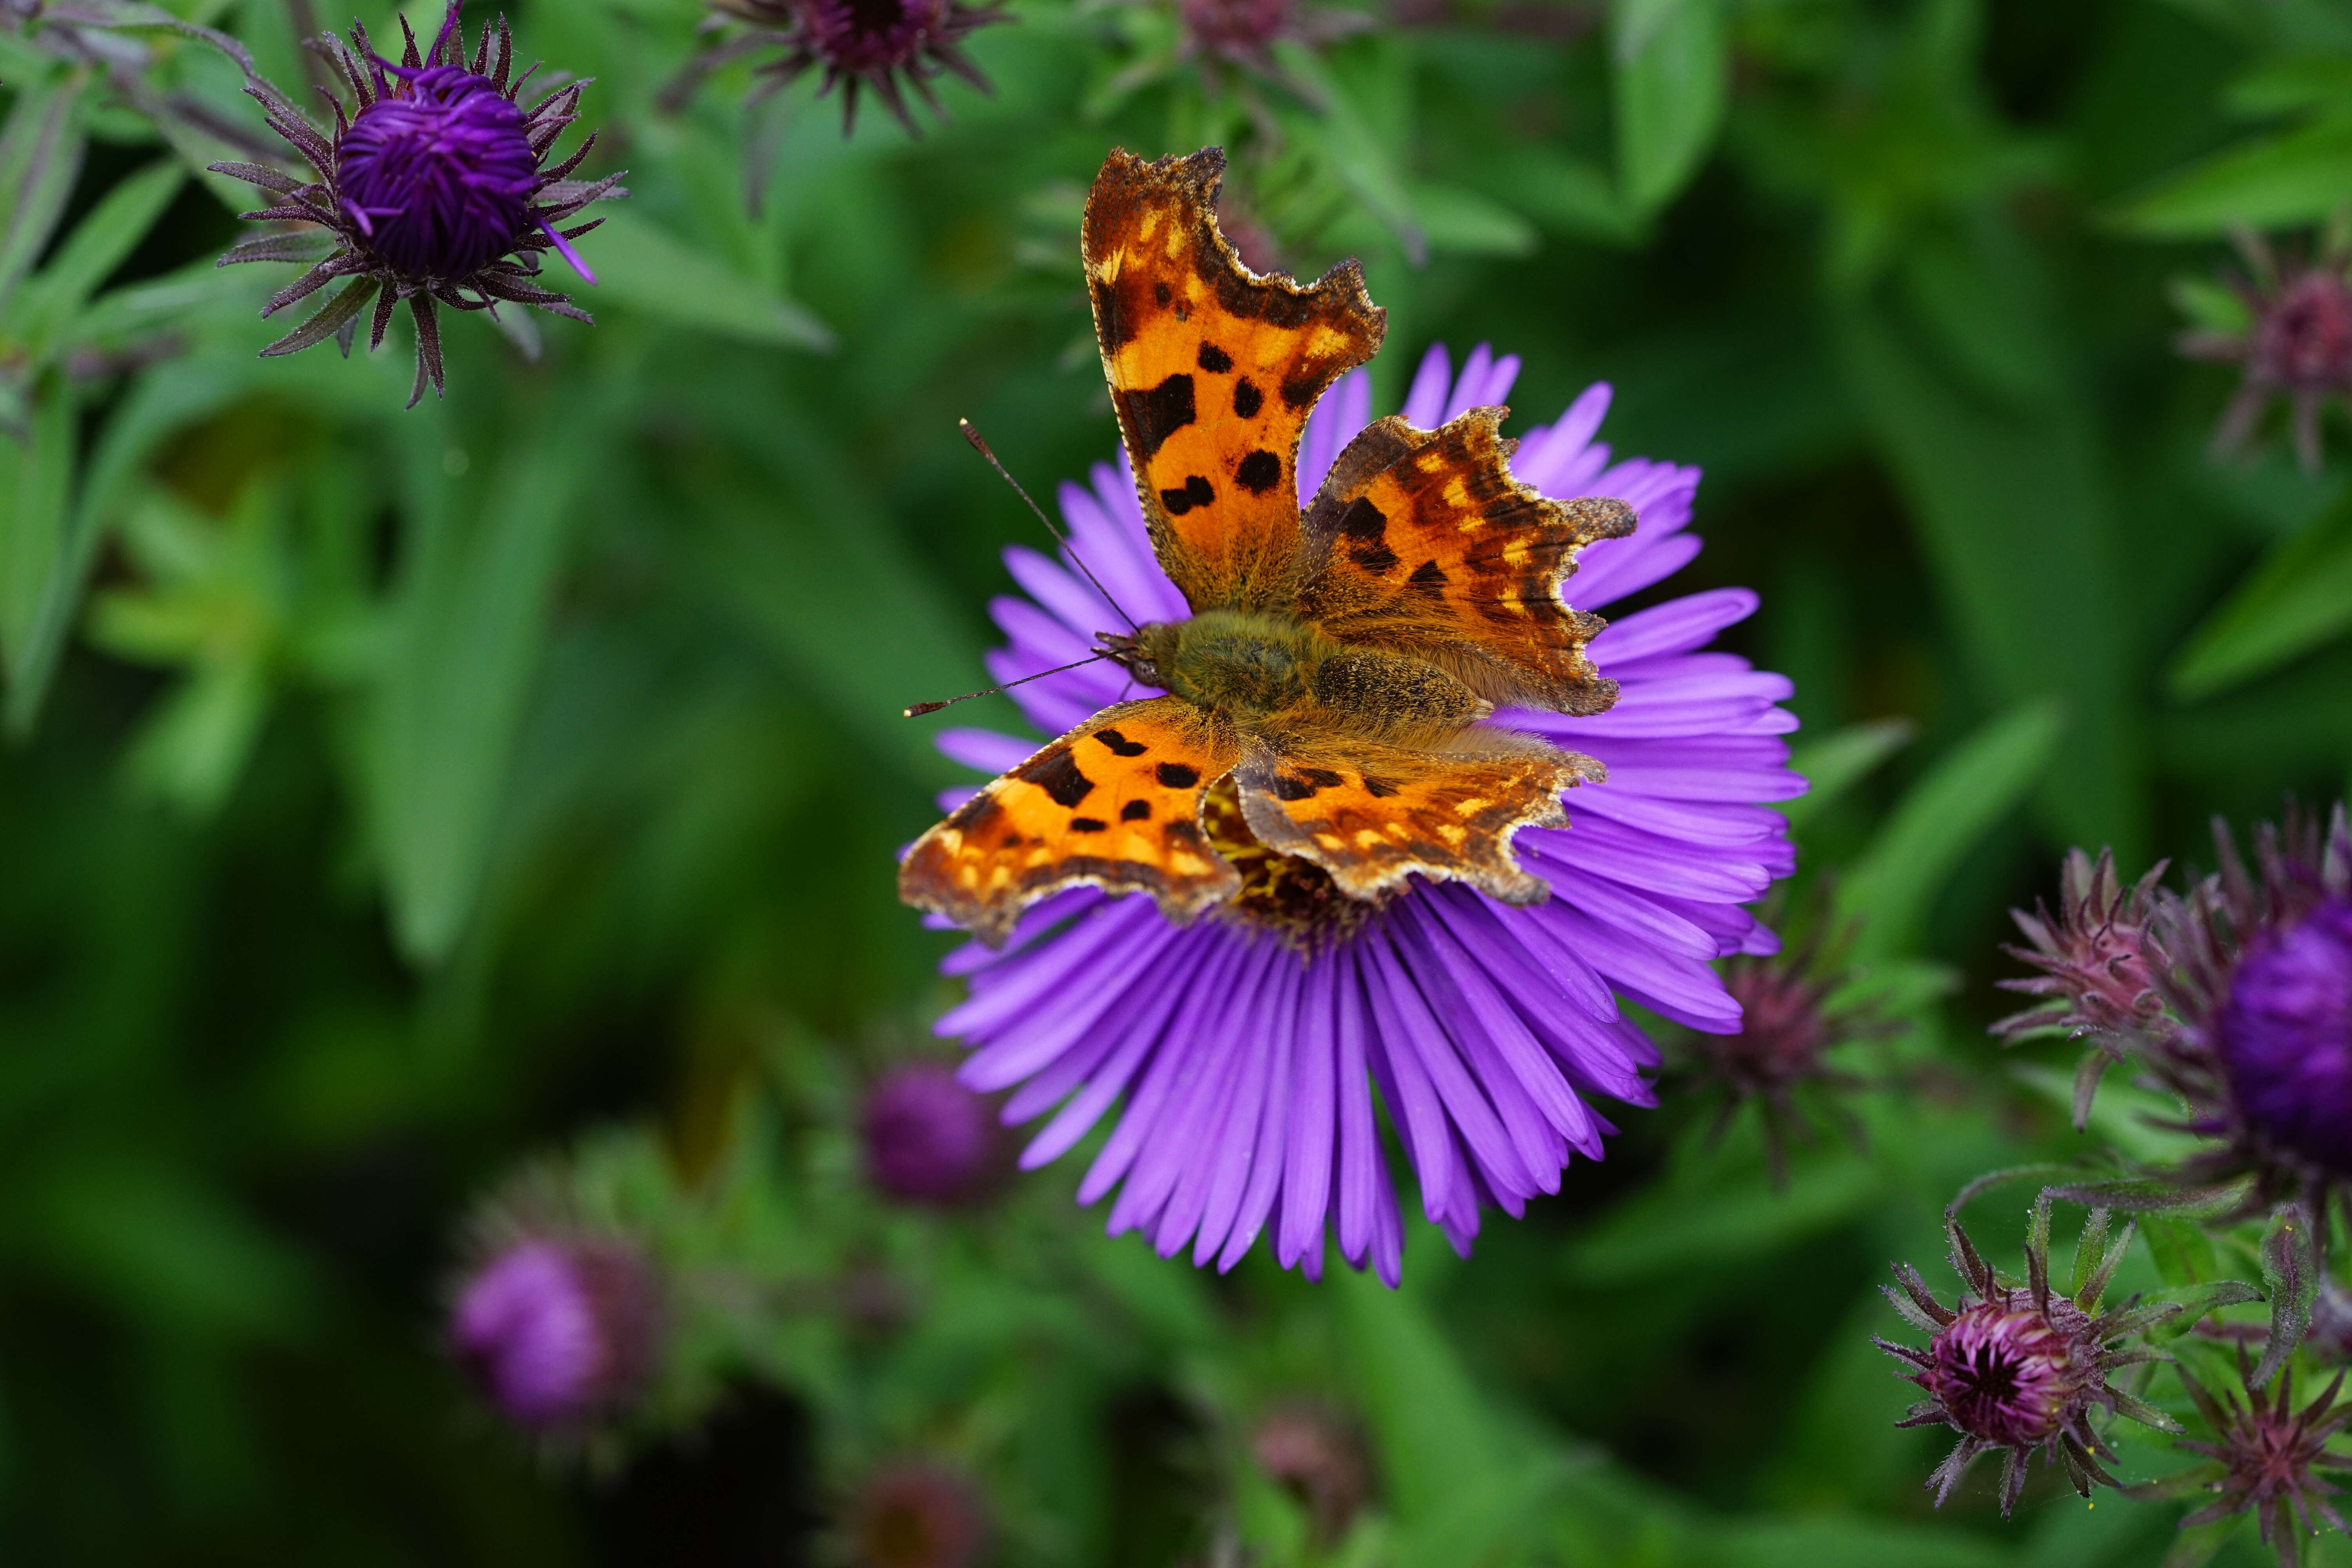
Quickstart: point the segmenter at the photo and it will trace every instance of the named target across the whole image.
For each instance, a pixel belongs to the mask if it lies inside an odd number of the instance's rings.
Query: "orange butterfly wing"
[[[1589,758],[1496,734],[1495,749],[1479,752],[1429,752],[1349,739],[1328,743],[1252,742],[1235,773],[1243,812],[1252,834],[1269,847],[1319,865],[1351,897],[1370,900],[1401,887],[1411,875],[1465,881],[1505,902],[1529,905],[1548,897],[1548,884],[1518,868],[1509,841],[1521,826],[1564,827],[1569,824],[1558,796],[1567,787],[1605,776],[1600,763]]]
[[[1604,623],[1561,603],[1559,587],[1585,543],[1632,532],[1635,516],[1622,501],[1603,498],[1554,501],[1511,478],[1507,463],[1512,447],[1496,433],[1505,409],[1468,411],[1436,432],[1423,431],[1394,416],[1371,424],[1343,451],[1304,515],[1304,565],[1310,576],[1297,607],[1337,641],[1381,647],[1431,658],[1487,699],[1580,714],[1602,712],[1615,699],[1616,683],[1601,679],[1584,649]]]
[[[1170,697],[1114,705],[1054,742],[993,782],[915,843],[900,864],[899,892],[906,902],[947,915],[993,945],[1003,942],[1025,906],[1063,887],[1086,882],[1116,892],[1148,890],[1172,920],[1185,921],[1237,892],[1241,878],[1209,845],[1201,826],[1202,797],[1234,767],[1241,742],[1193,706]]]
[[[1221,148],[1148,163],[1115,149],[1093,185],[1085,214],[1082,246],[1099,345],[1154,548],[1163,567],[1196,610],[1223,605],[1261,608],[1287,602],[1297,587],[1297,450],[1308,411],[1337,377],[1372,356],[1384,333],[1385,315],[1366,295],[1358,264],[1346,260],[1311,286],[1249,271],[1217,228],[1214,206],[1225,161]]]

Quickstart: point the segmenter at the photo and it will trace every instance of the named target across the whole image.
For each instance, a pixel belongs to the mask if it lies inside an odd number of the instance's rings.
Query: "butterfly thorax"
[[[1120,658],[1133,671],[1177,697],[1220,716],[1245,723],[1296,708],[1309,691],[1315,670],[1332,646],[1302,619],[1276,612],[1213,608],[1190,619],[1146,626],[1133,640],[1133,655]]]

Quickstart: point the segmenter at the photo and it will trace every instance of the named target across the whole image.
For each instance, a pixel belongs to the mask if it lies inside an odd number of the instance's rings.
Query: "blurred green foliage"
[[[515,13],[521,52],[594,79],[584,117],[634,195],[586,250],[597,327],[449,324],[450,395],[404,415],[408,350],[259,362],[267,268],[213,269],[245,194],[199,168],[260,128],[218,52],[160,26],[77,35],[8,0],[0,34],[0,1533],[13,1562],[811,1562],[862,1466],[906,1451],[947,1456],[987,1482],[1010,1563],[2124,1567],[2163,1558],[2179,1508],[2036,1490],[2003,1526],[1981,1481],[1937,1516],[1919,1489],[1937,1439],[1890,1428],[1907,1401],[1874,1349],[1886,1258],[1937,1258],[1942,1203],[1990,1165],[2074,1155],[2063,1050],[1991,1047],[2002,909],[2044,892],[2064,844],[2200,858],[2206,819],[2342,794],[2352,764],[2352,506],[2340,463],[2304,477],[2277,436],[2233,465],[2204,456],[2230,376],[2173,358],[2171,296],[2195,297],[2232,225],[2307,229],[2352,199],[2352,10],[2322,0],[1639,0],[1398,5],[1246,67],[1185,57],[1178,12],[1150,0],[1024,0],[970,47],[994,91],[943,87],[951,119],[915,140],[872,113],[848,136],[805,81],[746,118],[740,67],[668,116],[654,101],[695,48],[696,0],[533,0]],[[1773,1191],[1751,1123],[1709,1147],[1705,1106],[1633,1115],[1609,1158],[1458,1264],[1417,1226],[1404,1290],[1280,1276],[1258,1255],[1223,1280],[1100,1238],[1057,1168],[976,1216],[892,1214],[859,1184],[847,1130],[859,1076],[907,1052],[949,993],[887,868],[954,774],[900,707],[976,686],[1001,547],[1034,527],[955,436],[969,414],[1033,489],[1109,456],[1114,438],[1076,267],[1077,204],[1108,147],[1181,151],[1232,144],[1236,206],[1301,274],[1360,253],[1391,332],[1373,374],[1391,406],[1426,342],[1521,353],[1520,410],[1543,419],[1594,378],[1616,384],[1616,448],[1705,464],[1695,584],[1752,584],[1766,607],[1732,642],[1798,682],[1803,861],[1864,923],[1860,984],[1908,1021],[1897,1088],[1856,1098],[1867,1141],[1801,1149],[1789,1191]],[[573,1145],[614,1208],[711,1291],[688,1385],[599,1467],[548,1465],[472,1410],[435,1341],[457,1216],[520,1160]],[[1348,1414],[1375,1458],[1376,1503],[1338,1543],[1250,1458],[1253,1424],[1300,1398]],[[235,32],[281,84],[304,73],[283,0],[174,0],[167,13]],[[878,1274],[904,1305],[861,1327],[838,1288]],[[2117,1435],[2127,1473],[2168,1468],[2164,1443]],[[2152,1138],[2110,1089],[2095,1133]],[[2202,1268],[2161,1220],[2168,1278]]]

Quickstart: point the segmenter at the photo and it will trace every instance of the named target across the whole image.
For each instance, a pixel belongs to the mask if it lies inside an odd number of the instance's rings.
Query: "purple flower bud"
[[[1941,1416],[1954,1428],[1993,1446],[2032,1448],[2054,1437],[2077,1409],[2095,1368],[2097,1346],[2081,1339],[2088,1318],[2063,1298],[2054,1298],[2046,1311],[2029,1301],[1986,1300],[1965,1310],[1934,1336],[1922,1386],[1942,1405]]]
[[[884,1468],[866,1479],[851,1506],[848,1527],[853,1560],[863,1568],[973,1568],[988,1549],[990,1530],[985,1502],[964,1479],[938,1466],[902,1461]]]
[[[985,1194],[1002,1170],[1003,1136],[990,1102],[961,1083],[949,1067],[925,1064],[902,1067],[885,1076],[868,1093],[860,1122],[869,1175],[877,1186],[901,1201],[946,1205],[971,1201]]]
[[[2224,415],[2212,441],[2216,456],[2226,456],[2243,446],[2274,395],[2285,395],[2291,404],[2291,428],[2298,458],[2306,470],[2316,472],[2321,461],[2319,413],[2322,400],[2352,392],[2352,283],[2347,276],[2347,256],[2333,249],[2311,264],[2276,255],[2266,238],[2246,232],[2238,242],[2252,276],[2225,273],[2224,280],[2239,296],[2251,321],[2242,331],[2193,331],[2180,335],[2178,347],[2191,358],[2240,363],[2244,374],[2239,392]]]
[[[2272,1139],[2339,1176],[2352,1176],[2352,899],[2335,898],[2319,904],[2301,922],[2279,931],[2252,948],[2240,963],[2220,1016],[2217,1044],[2239,1102],[2248,1121]]]
[[[449,1337],[453,1352],[487,1398],[520,1426],[543,1431],[576,1426],[619,1409],[642,1385],[658,1355],[660,1314],[658,1290],[646,1260],[630,1246],[614,1240],[530,1237],[496,1255],[464,1283],[450,1318]]]
[[[538,181],[538,160],[530,143],[523,111],[491,81],[455,65],[437,65],[417,70],[399,70],[405,89],[367,103],[352,121],[337,148],[341,205],[367,239],[371,252],[402,274],[419,279],[463,279],[509,251],[536,226],[529,209]]]

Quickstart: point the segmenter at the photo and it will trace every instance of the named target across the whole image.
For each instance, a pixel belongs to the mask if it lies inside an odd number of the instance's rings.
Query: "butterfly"
[[[1222,150],[1146,162],[1115,149],[1091,187],[1081,241],[1099,346],[1154,554],[1193,615],[1097,636],[1097,650],[1160,695],[1108,707],[1002,775],[916,841],[900,863],[900,895],[1001,946],[1024,908],[1073,884],[1151,895],[1170,920],[1183,923],[1236,900],[1244,879],[1234,861],[1288,856],[1317,868],[1341,899],[1376,905],[1414,877],[1464,882],[1510,904],[1540,902],[1549,889],[1516,863],[1510,839],[1522,826],[1566,826],[1561,791],[1604,776],[1597,761],[1486,722],[1498,704],[1592,715],[1616,700],[1585,651],[1604,623],[1561,602],[1559,587],[1586,543],[1632,532],[1635,515],[1616,499],[1549,500],[1511,478],[1501,407],[1475,408],[1432,432],[1390,416],[1357,434],[1302,509],[1295,464],[1307,416],[1328,387],[1378,350],[1386,326],[1351,258],[1307,286],[1245,268],[1216,225]]]

